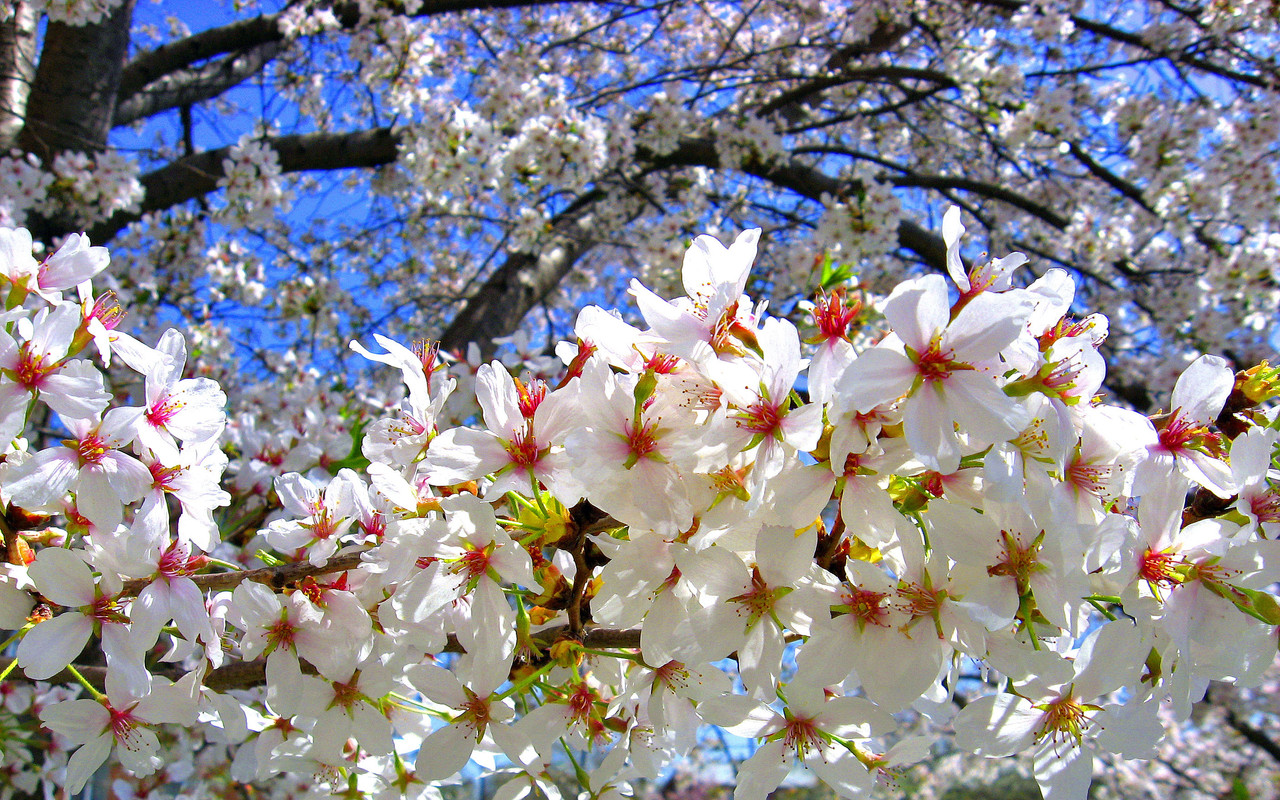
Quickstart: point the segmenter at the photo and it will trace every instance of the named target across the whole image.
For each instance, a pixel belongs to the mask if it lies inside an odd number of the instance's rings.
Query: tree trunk
[[[132,14],[135,0],[127,0],[99,24],[77,26],[49,22],[27,108],[26,119],[18,139],[19,146],[48,163],[58,154],[65,151],[99,151],[105,148],[113,119],[120,80],[129,45]]]
[[[0,24],[0,152],[6,152],[17,145],[17,140],[25,119],[30,89],[35,77],[37,16],[30,3],[23,0],[14,0],[9,19]]]

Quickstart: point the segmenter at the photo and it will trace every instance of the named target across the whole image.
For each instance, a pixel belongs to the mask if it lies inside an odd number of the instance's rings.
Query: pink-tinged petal
[[[148,647],[154,644],[163,626],[169,623],[173,617],[170,607],[169,582],[159,579],[148,585],[140,592],[130,608],[130,617],[132,629],[141,641],[146,642]]]
[[[817,628],[812,636],[802,644],[797,653],[798,672],[797,680],[817,686],[829,686],[843,682],[852,671],[855,656],[860,643],[845,625],[828,623]]]
[[[143,697],[150,691],[151,677],[145,666],[145,657],[148,643],[136,639],[130,627],[123,624],[105,623],[101,625],[102,649],[106,657],[108,669],[106,684],[108,696],[124,704],[124,698]]]
[[[958,469],[961,456],[959,442],[954,429],[954,417],[935,385],[926,384],[908,400],[903,411],[904,430],[907,441],[918,460],[927,467],[946,475],[954,472]]]
[[[448,724],[432,732],[421,744],[415,764],[415,770],[419,778],[425,781],[440,781],[451,777],[461,771],[469,761],[476,742],[474,730],[467,726]]]
[[[26,620],[34,604],[34,600],[31,594],[8,584],[0,583],[0,629],[7,630],[17,630],[26,624]]]
[[[207,643],[214,641],[214,634],[209,613],[204,601],[204,595],[193,581],[185,576],[169,580],[170,590],[170,611],[179,630],[188,640],[194,643],[197,636]]]
[[[483,365],[478,369],[476,379],[476,396],[482,410],[482,415],[485,425],[490,431],[502,435],[508,434],[523,427],[524,418],[516,402],[517,393],[514,381],[505,367],[498,360],[488,364]]]
[[[491,723],[488,728],[488,732],[498,746],[513,763],[523,765],[531,764],[538,757],[536,749],[525,734],[513,727],[505,724]],[[492,712],[497,709],[496,705]]]
[[[134,727],[121,735],[117,734],[120,747],[116,748],[117,757],[125,769],[137,776],[143,777],[153,773],[165,763],[158,757],[159,742],[155,732],[145,727]]]
[[[60,415],[69,419],[90,419],[95,417],[107,407],[111,396],[105,391],[101,373],[88,361],[76,359],[68,362],[59,370],[45,378],[39,389],[40,398]]]
[[[55,253],[48,257],[38,268],[38,286],[44,290],[64,291],[74,288],[103,270],[111,262],[107,248],[99,246],[90,246],[90,241],[87,235],[72,232]]]
[[[1004,394],[989,375],[980,372],[962,370],[950,374],[945,382],[945,401],[952,419],[957,420],[964,431],[976,435],[985,443],[1003,442],[1015,437],[1029,425],[1033,417],[1033,413],[1015,399]]]
[[[908,392],[919,372],[918,367],[903,353],[880,345],[861,354],[845,371],[836,384],[837,403],[863,413],[879,405],[892,402]]]
[[[65,607],[77,607],[91,604],[94,599],[94,584],[91,571],[82,558],[74,551],[58,548],[45,548],[38,553],[28,569],[28,575],[43,595],[52,602]]]
[[[946,249],[946,263],[947,271],[952,280],[962,292],[967,292],[971,287],[959,253],[959,241],[965,232],[965,228],[960,219],[960,209],[956,206],[949,206],[944,215],[942,226],[942,235]]]
[[[406,677],[413,688],[429,700],[459,710],[469,701],[462,684],[452,671],[430,664],[423,664],[410,667],[406,672]]]
[[[55,703],[41,710],[39,716],[46,727],[69,740],[72,745],[84,744],[99,735],[110,726],[110,713],[99,701],[88,699],[79,699]]]
[[[100,466],[117,498],[123,503],[131,503],[143,497],[152,486],[154,479],[149,469],[137,459],[120,452],[110,452],[104,457]]]
[[[925,515],[925,521],[928,527],[930,543],[956,562],[984,568],[995,563],[1001,554],[1000,531],[989,518],[972,509],[947,502],[931,502]]]
[[[1025,699],[1007,694],[997,694],[982,697],[968,704],[956,717],[954,721],[956,746],[979,755],[994,757],[1010,756],[1027,748],[1035,741],[1035,736],[1043,718],[1043,712],[1036,709]]]
[[[778,628],[768,617],[764,617],[748,631],[745,639],[738,649],[741,679],[746,689],[754,696],[761,698],[775,698],[781,671],[781,661],[785,643]]]
[[[710,329],[707,323],[681,310],[659,297],[636,281],[632,281],[630,291],[642,315],[653,330],[669,343],[673,352],[692,361],[699,362],[714,358],[715,353],[710,344]]]
[[[886,302],[883,312],[893,330],[905,344],[918,352],[925,352],[933,338],[949,323],[950,307],[946,282],[942,276],[933,274],[905,282],[896,287]]]
[[[1219,414],[1234,384],[1234,376],[1225,359],[1212,355],[1203,355],[1190,365],[1177,380],[1171,398],[1172,409],[1181,409],[1181,415],[1194,420],[1202,425],[1212,422]]]
[[[121,499],[113,489],[106,474],[99,470],[86,469],[81,470],[71,488],[76,493],[76,505],[78,512],[91,521],[98,530],[113,531],[123,520],[123,504]]]
[[[1035,754],[1033,770],[1044,800],[1087,800],[1092,779],[1093,757],[1074,741],[1064,742],[1049,738],[1042,743]]]
[[[24,387],[0,376],[0,444],[7,445],[22,432],[26,422],[26,411],[32,399],[31,393]],[[12,344],[12,340],[5,336],[0,335],[0,347]]]
[[[816,447],[823,429],[823,407],[815,402],[799,408],[791,410],[782,421],[781,426],[786,443],[801,451],[810,451]]]
[[[680,640],[677,634],[679,624],[685,621],[687,616],[682,604],[672,591],[663,591],[658,594],[648,612],[641,630],[641,651],[647,662],[653,664],[665,664],[677,657]]]
[[[431,441],[425,461],[432,485],[449,485],[478,478],[497,471],[513,462],[498,437],[492,433],[468,428],[453,428],[443,432]],[[528,489],[527,481],[524,490]]]
[[[1227,499],[1235,495],[1237,490],[1229,466],[1222,461],[1207,454],[1196,451],[1183,451],[1177,460],[1177,464],[1182,474],[1196,483],[1208,489],[1220,498]]]
[[[734,299],[744,291],[748,275],[756,255],[761,228],[743,230],[727,249],[716,238],[706,235],[699,235],[686,253],[682,268],[683,285],[689,297],[706,296],[709,287],[721,288],[725,294],[732,295]]]
[[[787,528],[767,526],[762,528],[756,536],[756,558],[762,576],[771,587],[793,586],[799,583],[811,564],[816,544],[816,528],[812,526],[799,532]]]
[[[0,228],[0,270],[15,283],[20,283],[24,279],[37,275],[39,266],[32,254],[34,240],[26,228]]]
[[[200,687],[196,672],[191,672],[174,684],[162,679],[157,679],[150,692],[140,700],[134,709],[135,716],[149,723],[156,724],[193,725],[198,714]]]
[[[97,770],[106,760],[110,753],[114,740],[112,736],[105,732],[92,739],[75,752],[68,761],[65,786],[68,796],[78,794]]]
[[[739,694],[724,694],[708,698],[698,704],[698,715],[709,724],[718,726],[735,735],[746,738],[753,738],[767,736],[781,729],[785,721],[782,716],[757,700]]]
[[[30,459],[14,468],[8,475],[8,492],[10,501],[25,509],[32,510],[60,502],[78,474],[78,463],[74,452],[66,447],[54,447],[39,452]]]
[[[794,754],[785,750],[782,740],[775,740],[762,745],[739,769],[737,775],[737,784],[733,796],[734,800],[763,800],[780,785],[790,771]]]
[[[352,733],[363,749],[375,755],[390,755],[394,746],[391,730],[386,716],[366,703],[357,703],[352,710]]]
[[[967,304],[948,327],[942,341],[944,350],[952,351],[956,360],[972,364],[995,359],[999,353],[1022,333],[1027,319],[1034,308],[1033,297],[1027,292],[982,293]]]
[[[855,756],[841,746],[828,746],[823,758],[811,758],[805,762],[823,782],[842,797],[849,798],[865,797],[875,785],[875,778]]]
[[[928,629],[913,629],[914,639],[908,639],[895,629],[876,628],[856,652],[857,673],[867,696],[886,712],[895,713],[904,709],[927,692],[938,679],[944,662],[944,654],[952,651]],[[885,658],[884,653],[895,653],[894,658]]]
[[[1150,643],[1145,643],[1136,626],[1127,620],[1121,619],[1104,625],[1089,636],[1078,650],[1075,663],[1076,677],[1073,683],[1074,694],[1087,701],[1110,693],[1138,676],[1140,666],[1150,647]]]
[[[37,625],[25,634],[18,647],[17,654],[18,663],[28,678],[35,680],[47,680],[68,666],[84,649],[93,631],[92,620],[80,613],[68,612]]]

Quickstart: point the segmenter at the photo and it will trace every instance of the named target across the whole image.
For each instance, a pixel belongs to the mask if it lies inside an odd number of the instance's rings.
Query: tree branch
[[[281,14],[272,14],[234,22],[218,28],[210,29],[139,54],[125,65],[119,86],[122,101],[145,89],[149,85],[169,75],[186,70],[196,64],[215,57],[238,53],[270,43],[282,43],[287,40],[280,26]],[[414,16],[432,16],[463,11],[572,3],[586,0],[561,0],[557,3],[548,3],[544,0],[426,0]],[[358,26],[362,20],[359,2],[334,3],[330,8],[342,28],[350,30]],[[382,6],[402,13],[403,6],[396,2],[382,2]]]
[[[1280,763],[1280,744],[1273,739],[1260,729],[1252,725],[1247,721],[1239,717],[1234,710],[1227,709],[1226,720],[1229,726],[1238,733],[1247,741],[1260,749],[1272,758],[1276,762]]]
[[[288,173],[303,171],[379,167],[396,161],[400,133],[390,128],[345,133],[311,133],[269,138],[264,141],[277,153],[282,171]],[[224,160],[230,156],[232,145],[184,157],[143,176],[141,180],[145,193],[139,212],[120,212],[89,230],[90,239],[96,243],[108,240],[127,225],[138,220],[145,214],[166,209],[215,191],[219,180],[225,177]],[[44,238],[33,229],[33,237]]]
[[[38,66],[26,110],[25,122],[18,138],[19,146],[49,163],[56,154],[69,150],[96,151],[105,147],[116,103],[117,89],[129,43],[134,0],[126,0],[100,23],[80,26],[51,22],[47,26]]]
[[[489,358],[497,347],[492,340],[515,331],[526,314],[560,284],[575,264],[596,242],[593,203],[605,194],[598,191],[584,196],[573,206],[555,217],[551,231],[539,253],[513,252],[475,294],[466,299],[440,337],[442,349],[463,351],[471,341],[479,344],[483,358]]]
[[[329,574],[355,569],[362,563],[361,558],[364,550],[332,556],[324,565],[316,567],[308,562],[295,563],[249,570],[196,575],[189,577],[202,592],[232,589],[245,581],[255,581],[277,590],[306,577]],[[135,596],[153,582],[150,578],[126,581],[120,596]]]
[[[281,42],[267,42],[198,67],[173,72],[148,84],[137,91],[119,97],[112,121],[112,126],[122,126],[173,108],[197,103],[217,96],[257,73],[286,46]]]
[[[11,16],[0,24],[0,116],[0,152],[6,152],[15,145],[26,115],[29,95],[36,71],[36,45],[38,16],[28,0],[16,0],[11,4]]]
[[[266,658],[252,661],[234,662],[209,671],[204,677],[203,685],[211,690],[222,692],[265,685]],[[582,631],[581,642],[587,648],[633,649],[640,647],[640,631],[628,629],[589,628]],[[75,669],[93,686],[100,691],[104,689],[107,667],[75,665]],[[533,633],[532,638],[539,648],[550,646],[568,630],[568,625],[559,625]],[[59,684],[78,683],[76,677],[68,668],[46,680],[50,683]],[[177,682],[185,673],[175,669],[151,669],[152,674]],[[465,651],[451,635],[443,652],[461,653]],[[18,668],[9,674],[9,680],[29,680]],[[14,659],[0,656],[0,672],[8,667]],[[303,662],[303,672],[310,674],[316,674],[310,666]]]

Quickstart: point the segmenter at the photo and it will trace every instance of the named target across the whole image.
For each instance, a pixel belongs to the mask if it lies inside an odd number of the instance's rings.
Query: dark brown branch
[[[215,691],[222,692],[265,685],[265,658],[252,661],[231,663],[208,672],[205,676],[203,685]],[[582,644],[586,647],[600,649],[632,649],[640,647],[640,631],[603,628],[588,628],[581,633]],[[74,668],[93,686],[100,691],[104,688],[107,668],[102,666],[78,666]],[[559,639],[567,630],[567,626],[556,626],[532,634],[539,647],[547,647]],[[48,682],[56,684],[79,683],[68,668],[53,676]],[[175,669],[153,669],[151,673],[175,681],[181,679],[185,674]],[[456,640],[451,636],[444,652],[464,652]],[[28,680],[18,668],[9,674],[9,680]],[[8,667],[13,659],[0,656],[0,671]],[[315,674],[313,669],[303,661],[303,672]]]
[[[1156,211],[1150,206],[1137,186],[1123,179],[1092,158],[1088,153],[1075,142],[1067,142],[1068,148],[1073,157],[1093,175],[1109,185],[1114,189],[1137,204],[1143,209],[1152,215],[1156,215]]]
[[[796,116],[794,110],[800,105],[811,102],[828,89],[861,81],[889,81],[910,80],[928,82],[940,87],[953,88],[958,86],[954,79],[938,71],[894,65],[878,65],[843,70],[837,74],[816,77],[791,90],[782,93],[761,107],[757,112],[760,117],[767,117],[777,113],[782,113],[789,118]]]
[[[570,209],[556,216],[552,224],[552,233],[543,243],[541,253],[513,252],[476,293],[466,299],[440,337],[442,349],[453,351],[464,350],[472,341],[479,345],[484,358],[491,356],[496,347],[492,341],[517,329],[526,314],[551,293],[595,242],[591,204],[604,193],[589,193]]]
[[[388,127],[373,130],[345,133],[312,133],[271,138],[265,141],[277,153],[282,171],[288,173],[304,171],[380,167],[396,160],[399,134]],[[223,161],[230,156],[232,147],[228,146],[182,158],[143,176],[140,180],[146,192],[138,213],[120,212],[91,229],[88,234],[94,243],[108,240],[124,227],[151,212],[164,210],[215,191],[219,180],[225,176]]]
[[[286,38],[280,27],[281,14],[272,14],[239,21],[198,33],[139,54],[125,65],[119,85],[120,98],[125,99],[166,76],[183,71],[206,60],[240,52],[266,44],[284,42]],[[431,16],[470,10],[511,8],[551,4],[541,0],[426,0],[415,16]],[[349,30],[358,26],[362,19],[358,3],[336,3],[331,8],[341,27]],[[384,2],[384,6],[396,10],[402,10],[400,3]],[[559,0],[561,4],[578,0]]]
[[[217,96],[257,73],[285,47],[282,42],[269,42],[197,67],[171,73],[130,94],[122,96],[118,101],[112,121],[113,126],[125,125],[170,109],[197,103]]]
[[[1232,710],[1228,710],[1226,714],[1226,720],[1229,726],[1251,744],[1263,751],[1275,761],[1280,763],[1280,743],[1266,734],[1263,730],[1252,725],[1246,720],[1241,718]]]
[[[25,123],[18,137],[19,146],[49,163],[55,155],[64,151],[96,151],[105,148],[116,103],[117,90],[129,43],[134,0],[127,0],[98,24],[75,26],[50,21],[47,27],[38,66],[26,110]]]
[[[1079,14],[1072,14],[1069,19],[1076,28],[1102,38],[1117,42],[1176,64],[1181,64],[1205,73],[1217,76],[1228,81],[1270,90],[1280,83],[1275,74],[1251,75],[1185,52],[1169,51],[1159,46],[1159,39],[1146,40],[1141,35],[1090,19]],[[1026,4],[1020,0],[979,0],[982,4],[1012,12],[1020,9]]]
[[[38,16],[28,0],[15,0],[11,5],[11,17],[0,24],[0,116],[0,152],[6,152],[13,147],[22,128],[27,108],[29,92],[34,79],[36,68],[36,45]]]
[[[251,570],[195,575],[190,578],[202,591],[218,591],[231,589],[247,580],[261,583],[277,590],[306,577],[336,573],[358,568],[364,551],[334,555],[322,566],[317,567],[308,562],[294,563]],[[126,581],[121,594],[125,596],[135,596],[154,581],[150,579]]]

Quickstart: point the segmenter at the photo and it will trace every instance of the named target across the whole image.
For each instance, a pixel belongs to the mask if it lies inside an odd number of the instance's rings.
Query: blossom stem
[[[570,748],[563,738],[559,739],[574,770],[575,776],[578,781],[580,786],[587,787],[590,785],[590,777],[579,763],[574,757]]]
[[[1114,621],[1118,618],[1110,611],[1099,601],[1092,599],[1088,599],[1089,603],[1109,620]]]
[[[98,701],[102,701],[106,699],[105,695],[97,690],[75,667],[74,665],[68,664],[66,668],[77,680],[83,686],[87,689],[93,698]]]
[[[1,644],[0,642],[0,651],[7,649],[11,644],[22,637],[29,630],[36,624],[30,621]],[[0,681],[5,677],[16,663],[16,658],[0,675]]]
[[[639,664],[644,664],[643,660],[638,654],[616,651],[610,651],[593,649],[584,647],[581,651],[586,654],[627,660]]]
[[[513,683],[507,690],[493,696],[495,701],[500,701],[518,693],[522,693],[530,686],[552,669],[556,665],[554,661],[549,661],[534,672]]]
[[[513,491],[508,491],[505,496],[510,504],[522,506],[529,510],[534,510],[536,507],[534,503]]]
[[[544,520],[550,518],[550,513],[545,504],[538,483],[537,477],[530,471],[530,477],[532,492],[534,498]]]

